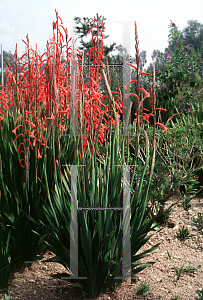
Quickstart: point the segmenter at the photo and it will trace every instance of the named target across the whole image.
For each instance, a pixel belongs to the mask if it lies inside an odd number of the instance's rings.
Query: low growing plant
[[[180,276],[183,271],[184,266],[183,264],[179,270],[174,264],[170,256],[168,251],[167,250],[168,256],[170,260],[173,265],[175,272],[176,272],[177,280],[179,280]]]
[[[12,296],[10,296],[6,294],[0,299],[3,300],[8,300],[12,299]]]
[[[196,271],[201,268],[201,265],[199,265],[196,267],[194,267],[190,265],[186,264],[185,267],[184,272],[189,273],[189,274],[192,273],[194,274],[198,272]]]
[[[182,206],[185,211],[188,211],[191,206],[190,201],[191,201],[190,197],[189,197],[185,195],[184,194],[184,199],[181,203]]]
[[[179,232],[176,232],[176,236],[174,237],[176,237],[181,241],[185,241],[183,240],[188,239],[192,236],[189,232],[188,228],[186,228],[183,226],[182,225],[180,229],[179,227]]]
[[[203,287],[202,290],[200,292],[196,291],[196,292],[199,297],[200,298],[195,298],[195,300],[203,300]]]
[[[201,249],[202,249],[202,247],[200,239],[200,235],[203,235],[203,214],[199,212],[198,213],[198,214],[197,218],[191,218],[191,222],[192,221],[191,225],[195,227],[197,231],[197,238],[196,242]]]
[[[146,282],[141,282],[137,288],[136,290],[136,294],[145,296],[147,298],[149,295],[148,296],[147,292],[150,291],[150,283],[147,284]]]
[[[195,172],[201,168],[202,160],[202,144],[201,131],[195,124],[189,123],[185,120],[181,124],[181,120],[176,123],[171,121],[167,123],[168,130],[164,131],[156,130],[156,142],[155,165],[152,180],[149,191],[149,205],[151,209],[151,215],[152,217],[160,215],[166,216],[165,221],[167,218],[167,214],[169,214],[172,207],[184,197],[184,206],[187,210],[189,206],[189,199],[191,200],[197,194],[195,186],[198,182],[194,176]],[[144,165],[146,148],[143,143],[144,133],[143,127],[141,127],[139,132],[140,134],[139,157],[139,166],[136,170],[136,177],[138,181],[140,177],[139,168]],[[134,142],[135,138],[131,136],[130,144],[131,156],[130,154],[131,164],[135,153]],[[169,206],[167,208],[167,202],[171,196],[179,196],[180,200],[174,202]],[[153,137],[153,127],[145,128],[147,129],[150,141]],[[131,134],[135,133],[134,125],[131,126]],[[147,179],[148,170],[145,176]]]
[[[199,233],[203,235],[203,213],[198,212],[198,214],[197,218],[191,218],[192,224],[192,225],[196,227]]]
[[[173,299],[176,300],[180,300],[180,296],[179,295],[175,295]]]

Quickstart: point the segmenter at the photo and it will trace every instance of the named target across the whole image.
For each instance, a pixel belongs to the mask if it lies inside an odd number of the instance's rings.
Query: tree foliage
[[[11,57],[15,57],[14,56],[11,52],[12,51],[6,52],[8,51],[3,50],[3,59],[4,57],[3,64],[3,71],[5,74],[5,71],[7,67],[8,66],[13,64],[13,61]],[[2,70],[1,69],[0,76],[0,84],[2,84],[2,73],[1,75]],[[2,59],[1,56],[1,52],[0,55],[0,68],[2,68],[1,63]],[[4,74],[4,85],[5,87],[6,81],[6,77]]]
[[[83,48],[83,45],[85,51],[89,49],[91,46],[91,37],[86,43],[83,38],[88,36],[88,32],[91,28],[92,26],[93,25],[89,23],[94,19],[96,19],[96,17],[91,18],[85,17],[83,17],[83,21],[80,17],[74,17],[74,20],[76,24],[75,31],[78,35],[80,40],[81,45],[79,48],[82,52]],[[104,45],[103,47],[104,49],[104,55],[105,57],[109,55],[113,50],[114,52],[114,47],[116,44],[117,43],[113,43],[109,46]],[[105,27],[105,21],[106,19],[103,15],[99,16],[99,22],[101,22]],[[96,34],[97,32],[97,28],[93,29],[92,34]],[[104,39],[108,38],[110,36],[103,34]],[[98,29],[103,30],[103,28],[101,24],[100,26],[99,24]]]

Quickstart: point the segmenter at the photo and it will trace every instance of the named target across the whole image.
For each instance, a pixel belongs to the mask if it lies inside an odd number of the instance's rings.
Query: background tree
[[[190,20],[186,23],[189,24],[184,28],[180,34],[180,38],[183,39],[184,43],[185,46],[190,45],[188,46],[193,47],[196,53],[200,52],[201,50],[203,39],[203,24],[200,23],[195,20]],[[170,54],[175,52],[174,40],[172,36],[170,36],[168,42],[169,44],[165,51],[166,52]],[[188,54],[190,55],[189,51]]]
[[[162,102],[166,103],[169,102],[171,103],[172,98],[176,99],[181,97],[180,92],[177,88],[181,89],[180,88],[182,85],[178,77],[178,72],[175,80],[173,76],[167,78],[167,83],[162,83],[158,82],[158,77],[159,70],[163,68],[163,65],[161,57],[159,57],[158,50],[154,50],[152,56],[153,61],[155,61],[156,71],[157,75],[156,77],[157,81],[156,96],[157,101],[157,105],[163,106]],[[185,48],[187,45],[194,50],[195,54],[203,60],[203,54],[201,50],[202,46],[203,38],[203,25],[193,20],[187,21],[187,26],[181,31],[178,30],[178,27],[173,29],[180,33],[180,39],[182,39],[183,45],[188,56],[190,59],[191,51],[189,51]],[[166,48],[164,53],[159,51],[163,58],[167,52],[171,56],[170,60],[172,64],[176,62],[172,57],[176,52],[177,47],[175,43],[173,35],[170,35],[168,39],[168,47]],[[152,62],[147,69],[148,72],[152,71],[153,67]],[[164,119],[168,119],[168,112],[163,112],[161,115],[167,117]],[[149,87],[149,84],[147,81],[146,86],[147,89],[147,83]]]
[[[203,40],[203,24],[197,22],[197,20],[189,20],[188,22],[188,26],[184,28],[181,34],[181,38],[183,38],[184,39],[186,44],[188,44],[193,47],[196,52],[199,51],[201,51],[201,48]]]
[[[180,38],[183,39],[184,44],[185,46],[189,45],[189,46],[194,48],[195,52],[199,53],[198,52],[198,49],[201,55],[203,55],[201,50],[203,39],[203,25],[194,20],[190,20],[186,23],[189,24],[184,28],[180,34]],[[175,53],[176,47],[174,43],[174,39],[172,35],[168,38],[168,47],[166,47],[164,53],[162,51],[161,54],[167,53],[171,56]],[[154,50],[151,56],[156,65],[156,70],[160,69],[163,65],[160,57],[158,57],[158,53],[157,50]],[[153,66],[151,62],[147,69],[147,71],[152,70]],[[171,58],[171,61],[174,62],[174,58]],[[188,55],[190,55],[190,53],[188,50]],[[177,29],[178,31],[178,26]]]
[[[154,49],[152,54],[151,57],[153,61],[154,63],[155,61],[155,66],[156,70],[158,70],[162,68],[163,68],[163,64],[161,59],[158,54],[158,51]],[[152,72],[153,68],[153,63],[150,63],[146,70],[147,72],[151,70]],[[161,52],[162,55],[165,55],[163,54],[165,53]]]
[[[6,70],[8,66],[7,64],[12,65],[13,63],[13,61],[11,57],[15,57],[14,56],[11,51],[8,52],[3,50],[3,58],[6,59],[6,61],[4,59],[3,62],[4,69],[3,67],[4,75],[4,87],[6,83],[5,69]],[[0,84],[2,84],[2,73],[1,75],[2,70],[1,69],[0,76]],[[1,52],[0,54],[0,63],[1,61]],[[7,61],[8,62],[7,63],[5,62]]]
[[[91,46],[91,37],[86,43],[83,38],[88,36],[88,32],[91,28],[92,26],[93,25],[89,23],[94,19],[96,19],[96,17],[91,18],[85,17],[83,17],[83,22],[82,19],[79,17],[74,17],[74,21],[75,21],[77,26],[75,27],[75,31],[79,37],[81,45],[81,46],[77,47],[82,51],[83,49],[83,45],[85,51],[88,51]],[[107,56],[113,51],[114,51],[114,47],[116,44],[117,43],[113,43],[109,46],[103,45],[104,53],[105,58]],[[99,22],[101,22],[105,27],[105,21],[106,19],[103,15],[99,16]],[[96,34],[97,32],[97,30],[95,28],[92,32],[92,34]],[[109,37],[108,35],[103,34],[103,38],[105,39]],[[103,30],[102,25],[99,24],[99,29],[102,30]]]

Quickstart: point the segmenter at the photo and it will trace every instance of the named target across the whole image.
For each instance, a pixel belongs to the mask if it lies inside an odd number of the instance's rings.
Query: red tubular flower
[[[146,75],[151,75],[151,73],[141,72],[137,75],[140,76],[141,74]]]
[[[162,127],[164,131],[167,131],[169,129],[162,124],[158,122],[154,124],[157,125],[158,125]]]
[[[39,148],[38,151],[37,159],[42,158],[42,156],[40,154]]]
[[[137,70],[137,69],[138,68],[133,65],[129,63],[126,63],[129,65]]]
[[[166,109],[160,108],[156,108],[155,110],[168,111]]]
[[[46,120],[50,120],[54,121],[55,125],[65,131],[65,126],[62,125],[69,116],[70,109],[71,83],[70,64],[71,66],[71,54],[68,52],[73,49],[67,45],[72,38],[68,38],[67,30],[63,27],[61,19],[56,11],[57,19],[53,24],[53,30],[57,30],[50,41],[47,45],[45,53],[39,55],[37,49],[31,49],[29,45],[29,39],[27,35],[27,41],[23,41],[27,48],[27,52],[18,59],[17,54],[17,47],[15,53],[14,64],[7,69],[7,93],[0,91],[0,97],[3,101],[2,106],[7,109],[7,94],[10,94],[10,103],[14,108],[16,105],[16,95],[17,97],[17,116],[15,116],[15,125],[19,124],[13,131],[15,134],[19,127],[23,127],[23,133],[18,134],[15,138],[14,143],[22,135],[24,141],[18,146],[18,153],[21,155],[29,150],[26,144],[28,142],[32,150],[38,140],[40,145],[46,145],[45,140],[40,131],[45,131]],[[108,110],[108,106],[104,105],[101,101],[108,96],[104,96],[100,93],[99,86],[101,79],[101,75],[99,72],[99,66],[95,68],[95,65],[103,65],[102,59],[103,57],[103,34],[102,30],[106,30],[104,26],[99,20],[98,17],[90,22],[97,22],[91,27],[90,31],[97,28],[97,33],[92,36],[92,47],[89,51],[90,57],[90,80],[84,85],[84,78],[81,87],[76,87],[79,91],[83,90],[84,101],[82,109],[83,124],[90,124],[90,117],[92,116],[91,120],[95,137],[103,113],[108,117],[111,123],[115,126],[115,122],[110,114],[112,110]],[[104,132],[108,128],[102,123],[109,124],[105,118],[102,121],[99,134],[99,143],[105,142],[104,136]],[[115,101],[115,109],[122,112],[121,98]],[[27,165],[27,155],[23,158],[19,157],[19,161],[23,168]],[[87,127],[85,140],[83,146],[87,146],[87,142],[90,132],[90,127]],[[62,54],[65,46],[66,61],[62,63]],[[30,138],[34,138],[33,145],[27,137],[27,130]],[[80,75],[76,74],[76,82],[80,82]],[[79,96],[78,107],[78,115],[80,111],[80,98]],[[1,107],[1,113],[7,115]],[[65,118],[62,118],[61,113],[65,113]],[[29,125],[35,130],[29,130]],[[38,151],[38,158],[42,157]],[[82,56],[82,52],[78,51],[79,55]],[[21,118],[22,125],[18,123]],[[79,68],[81,69],[81,63],[79,62]],[[24,150],[20,151],[23,145]],[[66,43],[64,46],[64,39]],[[21,73],[19,76],[19,69]],[[117,92],[112,94],[118,94]]]
[[[90,29],[87,34],[91,34],[89,33],[93,30],[92,29],[96,27],[96,25],[93,25]]]
[[[132,83],[134,82],[138,83],[137,80],[132,80],[123,86],[125,90],[126,88],[127,90],[127,86]]]
[[[139,99],[139,98],[136,94],[130,93],[132,94],[125,94],[125,98],[129,98],[131,96],[135,97]]]
[[[140,91],[144,92],[146,98],[150,96],[150,94],[143,88],[139,88],[139,92]]]
[[[18,134],[14,140],[15,143],[16,141],[20,135],[24,136],[23,135],[22,133],[20,134]]]

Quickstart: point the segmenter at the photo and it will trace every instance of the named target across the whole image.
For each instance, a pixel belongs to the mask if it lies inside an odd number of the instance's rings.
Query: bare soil
[[[174,296],[178,296],[180,300],[190,300],[198,297],[195,291],[200,291],[203,287],[203,236],[197,236],[197,230],[190,225],[191,217],[197,217],[199,211],[203,214],[203,198],[198,197],[191,200],[191,207],[188,212],[184,210],[180,204],[176,204],[167,223],[163,227],[162,231],[154,233],[153,237],[142,248],[139,253],[150,248],[157,243],[162,242],[158,249],[140,262],[145,262],[154,261],[155,263],[138,274],[134,280],[127,279],[120,283],[114,292],[108,291],[96,298],[97,300],[108,299],[128,300],[133,299],[146,299],[143,295],[137,295],[135,290],[141,282],[150,283],[150,290],[147,299],[157,300],[161,299],[166,300],[175,299]],[[12,282],[9,286],[7,293],[14,299],[26,300],[29,299],[44,299],[77,300],[82,299],[77,288],[73,288],[70,284],[63,280],[57,279],[53,279],[50,275],[67,270],[59,264],[55,263],[36,262],[31,264],[22,264],[18,266],[14,275]],[[178,280],[172,264],[166,252],[168,251],[175,265],[180,268],[183,265],[187,264],[193,267],[201,265],[201,267],[196,274],[183,272]],[[183,242],[180,241],[174,236],[178,230],[179,227],[183,225],[188,228],[189,232],[195,235]],[[48,258],[55,256],[48,250],[43,257]],[[177,198],[173,197],[169,202],[169,204],[176,202]],[[6,293],[1,291],[0,298]]]

